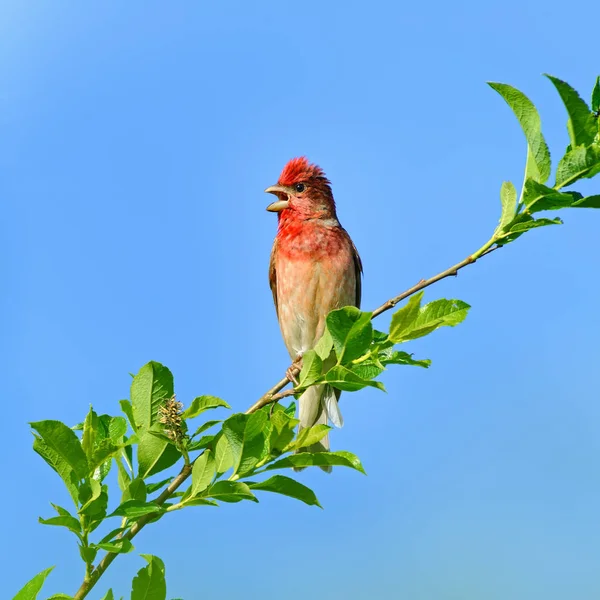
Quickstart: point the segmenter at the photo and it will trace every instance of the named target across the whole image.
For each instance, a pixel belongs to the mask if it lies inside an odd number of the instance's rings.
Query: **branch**
[[[479,250],[462,261],[434,276],[428,279],[422,280],[404,292],[386,301],[372,312],[372,319],[395,307],[398,303],[414,294],[439,281],[448,277],[457,275],[459,270],[474,263],[480,258],[492,252],[502,246],[493,246],[493,241],[490,241]],[[285,378],[280,381],[253,404],[245,413],[248,414],[255,412],[264,406],[280,400],[285,397],[295,393],[294,389],[283,392],[280,391],[290,383],[289,378]],[[290,367],[296,376],[300,372],[300,368],[296,365],[291,365]]]
[[[494,246],[494,237],[476,252],[457,264],[428,279],[424,279],[404,292],[388,300],[372,312],[372,319],[396,306],[401,301],[437,282],[448,277],[457,275],[459,270],[474,263],[480,258],[496,250],[499,246]],[[246,414],[250,414],[269,404],[273,403],[296,393],[295,387],[281,392],[290,382],[287,377],[281,380],[246,410]],[[108,567],[118,555],[117,553],[107,553],[94,569],[83,583],[73,598],[75,600],[81,600],[85,598]],[[193,463],[185,465],[167,488],[160,495],[155,502],[161,507],[188,478],[192,472]],[[123,537],[131,540],[150,522],[156,519],[156,514],[151,514],[140,517]],[[297,365],[291,365],[292,372],[296,375],[301,371]]]

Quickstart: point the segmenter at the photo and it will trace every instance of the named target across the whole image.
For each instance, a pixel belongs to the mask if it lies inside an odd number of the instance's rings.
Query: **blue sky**
[[[28,422],[53,417],[74,425],[92,404],[98,412],[116,413],[119,398],[127,397],[131,373],[149,360],[161,361],[174,371],[178,399],[187,402],[200,393],[218,394],[242,411],[281,377],[288,363],[267,284],[268,257],[276,224],[264,192],[290,157],[305,155],[322,166],[332,181],[340,219],[355,241],[364,262],[363,308],[368,309],[467,256],[488,239],[498,219],[501,180],[520,182],[525,156],[524,139],[509,109],[484,81],[509,82],[526,92],[539,107],[550,148],[557,159],[568,142],[563,107],[543,71],[566,79],[587,97],[598,71],[596,4],[585,0],[574,10],[548,2],[457,3],[187,2],[70,3],[57,0],[51,3],[3,2],[0,24],[0,179],[3,294],[1,298],[4,417],[4,498],[2,586],[10,596],[38,570],[57,564],[44,592],[76,592],[82,573],[76,549],[68,533],[37,524],[37,516],[50,516],[50,502],[69,502],[59,480],[32,451]],[[260,504],[181,511],[142,532],[133,553],[117,560],[90,598],[100,598],[109,586],[127,596],[132,576],[143,563],[137,552],[156,553],[166,561],[170,598],[344,599],[389,598],[468,600],[593,598],[598,590],[600,478],[598,264],[599,212],[564,212],[565,225],[534,232],[427,291],[426,298],[457,297],[474,306],[466,322],[415,342],[406,349],[434,360],[430,371],[400,366],[383,375],[388,394],[372,390],[342,396],[346,426],[332,435],[332,446],[359,454],[369,474],[304,472],[299,477],[316,490],[325,511],[264,494]],[[598,194],[597,180],[578,187]]]

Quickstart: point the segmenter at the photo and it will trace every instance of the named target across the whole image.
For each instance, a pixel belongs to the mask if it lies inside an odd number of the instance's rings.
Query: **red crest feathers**
[[[279,178],[278,183],[281,185],[290,186],[296,183],[308,180],[314,178],[319,178],[325,180],[326,184],[330,182],[325,177],[324,171],[319,166],[310,163],[306,157],[298,157],[290,160],[285,166]]]

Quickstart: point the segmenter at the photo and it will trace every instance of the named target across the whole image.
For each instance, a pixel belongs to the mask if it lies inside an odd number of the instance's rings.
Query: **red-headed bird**
[[[284,341],[292,360],[297,364],[305,352],[313,347],[323,334],[328,312],[346,306],[360,306],[362,264],[356,248],[348,234],[339,222],[330,183],[321,168],[302,157],[290,160],[283,169],[277,184],[264,190],[277,196],[278,200],[268,206],[267,210],[278,213],[278,228],[270,257],[269,278],[279,323]],[[308,389],[299,399],[299,429],[330,422],[339,427],[344,423],[338,407],[340,391],[328,385],[318,385]],[[306,449],[313,452],[330,450],[329,440],[327,435],[322,441]]]

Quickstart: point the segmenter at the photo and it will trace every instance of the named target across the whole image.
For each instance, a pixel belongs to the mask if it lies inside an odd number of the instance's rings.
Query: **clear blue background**
[[[186,403],[201,392],[220,395],[241,411],[280,378],[288,363],[267,284],[268,256],[277,223],[264,209],[270,199],[264,193],[289,158],[303,154],[322,166],[332,181],[341,219],[361,252],[365,270],[363,305],[366,310],[468,255],[487,240],[497,221],[501,180],[520,182],[525,156],[524,138],[508,107],[484,82],[489,79],[517,85],[537,103],[555,159],[568,143],[562,104],[542,71],[561,76],[588,96],[597,72],[597,4],[585,0],[572,7],[540,1],[423,3],[373,2],[3,2],[0,23],[0,143],[3,460],[1,596],[10,598],[36,571],[57,564],[43,592],[75,592],[84,573],[69,533],[37,524],[37,517],[53,514],[49,502],[70,503],[60,481],[32,451],[28,422],[53,417],[75,425],[92,404],[98,412],[116,413],[118,399],[127,397],[131,373],[153,358],[174,371],[178,398]],[[410,351],[434,361],[430,371],[400,366],[383,375],[388,392],[367,391],[342,397],[346,426],[333,434],[333,446],[360,455],[369,477],[348,471],[302,473],[301,479],[316,489],[325,511],[264,493],[260,503],[181,511],[136,538],[136,552],[119,559],[89,598],[99,599],[109,586],[128,598],[131,578],[143,562],[137,552],[156,553],[166,561],[170,598],[357,599],[372,598],[526,600],[598,597],[600,553],[600,444],[598,278],[600,212],[563,213],[566,225],[537,231],[430,289],[425,297],[458,297],[474,305],[466,323],[411,344]],[[598,194],[597,180],[579,187]]]

